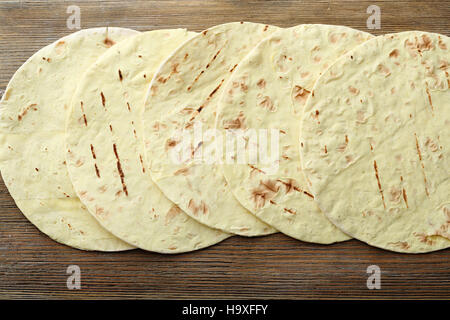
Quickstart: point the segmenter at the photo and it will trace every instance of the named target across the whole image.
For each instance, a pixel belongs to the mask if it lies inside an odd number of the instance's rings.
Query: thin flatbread
[[[318,205],[337,226],[350,235],[371,245],[393,251],[413,253],[427,252],[450,247],[450,205],[449,152],[450,130],[449,104],[450,98],[449,80],[450,40],[447,36],[431,33],[413,31],[381,36],[371,40],[354,49],[329,68],[316,83],[313,95],[305,106],[302,126],[303,145],[301,152],[303,167]]]
[[[276,230],[262,222],[241,206],[231,193],[216,163],[205,163],[202,152],[214,142],[205,138],[202,133],[214,128],[216,105],[225,85],[231,74],[243,57],[255,47],[257,43],[279,28],[271,26],[244,22],[219,25],[206,30],[183,45],[165,62],[154,77],[146,103],[144,118],[144,123],[147,155],[153,180],[167,197],[193,218],[209,226],[244,236],[254,236],[274,233]],[[200,139],[189,146],[191,156],[177,161],[175,149],[182,145],[176,131],[184,129],[190,135],[195,135],[195,126],[201,127]]]
[[[241,204],[263,221],[289,236],[303,241],[326,244],[347,240],[350,238],[333,225],[320,210],[308,188],[301,169],[298,146],[299,140],[299,125],[304,105],[316,80],[324,70],[343,54],[371,38],[370,34],[346,27],[325,25],[300,25],[278,31],[263,41],[239,64],[226,88],[219,104],[216,127],[223,132],[223,137],[232,130],[237,140],[247,136],[243,150],[236,148],[227,151],[229,158],[237,160],[223,165],[223,173],[233,193]],[[252,148],[258,152],[258,156],[253,162],[250,156]],[[248,155],[247,161],[237,162],[242,152]],[[239,129],[242,135],[237,135]]]
[[[147,90],[153,75],[163,60],[182,43],[195,35],[183,29],[148,31],[115,46],[101,57],[83,76],[72,100],[72,111],[67,122],[67,163],[72,181],[77,194],[100,224],[120,238],[142,249],[163,253],[177,253],[196,250],[218,243],[230,235],[200,224],[185,214],[173,203],[165,197],[151,180],[146,164],[142,134],[142,116]]]
[[[66,169],[64,147],[64,123],[72,95],[82,74],[100,55],[108,50],[113,44],[139,33],[133,30],[118,28],[95,28],[83,30],[62,38],[38,51],[19,68],[9,83],[0,103],[0,168],[5,183],[16,203],[27,219],[41,231],[56,241],[82,250],[117,251],[132,249],[132,246],[120,240],[102,228],[91,216],[75,194]]]

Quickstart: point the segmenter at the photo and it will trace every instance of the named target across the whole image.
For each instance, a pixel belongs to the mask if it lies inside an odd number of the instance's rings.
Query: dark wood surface
[[[296,241],[280,234],[252,239],[233,237],[215,246],[193,253],[168,256],[137,250],[119,253],[100,253],[79,251],[54,242],[40,232],[22,216],[2,181],[0,187],[0,298],[73,298],[77,299],[98,298],[294,298],[387,298],[391,299],[406,298],[422,299],[429,298],[450,299],[450,250],[418,255],[397,254],[370,247],[355,240],[330,246],[313,245]],[[378,34],[417,29],[450,35],[450,1],[351,1],[74,1],[0,1],[0,89],[4,89],[16,69],[35,51],[70,32],[66,27],[67,5],[77,4],[81,9],[81,28],[110,25],[133,28],[141,31],[162,28],[185,27],[195,32],[220,23],[242,20],[272,24],[285,27],[303,23],[341,24]],[[367,16],[366,9],[371,3],[381,7],[381,30],[368,30],[366,26]],[[68,290],[66,269],[71,263],[81,267],[81,290]],[[366,268],[374,263],[382,270],[380,290],[368,290]]]

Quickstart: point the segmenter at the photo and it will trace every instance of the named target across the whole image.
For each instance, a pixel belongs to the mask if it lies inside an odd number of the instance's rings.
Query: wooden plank
[[[172,256],[156,254],[137,250],[119,253],[84,252],[57,244],[41,233],[20,214],[2,181],[0,185],[0,298],[135,298],[368,298],[415,298],[450,298],[450,250],[420,255],[396,254],[371,247],[354,240],[330,246],[323,246],[299,242],[280,234],[252,239],[233,237],[213,247],[196,252]],[[286,27],[302,23],[340,24],[379,34],[415,29],[450,34],[450,1],[228,1],[193,1],[2,1],[0,5],[0,89],[4,89],[16,69],[38,49],[71,32],[66,26],[67,6],[75,4],[81,8],[81,27],[85,28],[109,25],[133,28],[141,31],[153,29],[183,27],[196,31],[221,23],[244,20],[271,24]],[[368,30],[366,26],[366,9],[371,3],[381,7],[381,30]],[[382,290],[368,290],[366,268],[374,263],[382,269]],[[81,290],[68,290],[66,269],[71,263],[81,267]]]

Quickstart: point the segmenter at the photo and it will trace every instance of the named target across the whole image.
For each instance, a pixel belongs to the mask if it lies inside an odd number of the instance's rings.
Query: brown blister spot
[[[198,205],[197,205],[193,199],[190,199],[189,203],[188,204],[188,210],[189,208],[196,217],[198,214],[199,213],[203,213],[205,216],[209,211],[209,210],[206,204],[202,199]]]
[[[165,149],[166,151],[170,149],[171,148],[175,147],[175,146],[180,142],[173,139],[168,139],[166,142]]]
[[[389,200],[392,202],[397,203],[399,202],[402,195],[402,190],[399,189],[393,186],[389,190]]]
[[[261,96],[260,98],[260,102],[259,100],[258,105],[271,112],[275,112],[276,110],[276,108],[273,103],[269,96]]]
[[[410,248],[410,245],[406,242],[399,241],[397,242],[389,242],[388,244],[396,247],[400,247],[401,249],[406,250]]]
[[[36,172],[39,172],[39,169],[37,168],[35,168]]]
[[[182,213],[181,209],[175,205],[173,205],[166,214],[165,217],[165,224],[166,226],[170,224],[176,217]]]
[[[102,193],[106,192],[108,188],[107,185],[104,185],[98,188],[98,189],[100,193]]]
[[[264,79],[260,79],[257,83],[257,86],[261,89],[265,88],[266,84],[266,81]]]
[[[302,104],[304,104],[306,101],[311,92],[305,88],[295,84],[293,92],[294,99]]]
[[[360,90],[352,86],[349,86],[348,89],[351,94],[355,95],[355,96],[359,94]]]
[[[83,165],[85,163],[83,161],[79,159],[79,160],[76,161],[75,166],[75,167],[79,167]]]
[[[422,233],[413,233],[413,235],[420,239],[419,240],[419,241],[425,244],[429,245],[433,245],[434,242],[431,235],[426,235]]]
[[[113,40],[107,37],[106,36],[103,42],[108,48],[114,45],[116,43]]]
[[[396,49],[392,50],[389,54],[389,57],[392,58],[397,58],[399,55],[399,51]]]
[[[265,205],[266,201],[268,201],[275,197],[279,189],[279,186],[277,185],[277,181],[269,180],[260,180],[259,186],[255,188],[252,192],[252,198],[256,208],[261,208]]]
[[[265,25],[263,31],[263,32],[267,31],[267,30],[269,26],[267,25]]]
[[[182,168],[174,172],[174,174],[175,176],[182,175],[186,176],[189,172],[189,168],[187,167],[183,167],[185,168]]]
[[[386,66],[382,64],[378,64],[377,69],[377,70],[381,73],[386,77],[387,77],[391,74],[390,70]]]
[[[425,144],[425,146],[429,148],[432,152],[437,152],[439,149],[439,145],[434,142],[430,137],[427,137]]]
[[[224,120],[223,123],[223,128],[226,129],[244,129],[245,127],[245,117],[243,112],[241,110],[238,117],[234,119],[230,120]]]
[[[438,40],[438,44],[439,48],[443,50],[447,50],[447,47],[445,43],[443,42],[441,37],[439,36]]]
[[[119,68],[118,73],[120,82],[121,81],[123,80],[123,76],[121,71]]]
[[[349,136],[345,135],[345,142],[341,144],[337,147],[337,151],[343,153],[346,149],[348,145],[349,141],[348,137]]]
[[[174,74],[179,73],[178,69],[179,65],[179,63],[174,63],[173,65],[172,63],[171,72]]]

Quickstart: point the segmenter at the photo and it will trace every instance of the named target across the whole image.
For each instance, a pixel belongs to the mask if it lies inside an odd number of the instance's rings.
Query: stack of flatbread
[[[120,28],[99,28],[82,30],[62,38],[38,51],[21,66],[10,81],[0,103],[0,170],[5,183],[20,210],[42,232],[58,242],[83,250],[119,251],[137,248],[160,253],[179,253],[197,250],[216,244],[233,235],[248,237],[265,236],[278,232],[302,241],[320,244],[330,244],[355,238],[370,245],[393,251],[411,253],[428,252],[450,247],[449,109],[450,93],[450,39],[445,35],[415,31],[377,36],[343,26],[308,24],[285,28],[255,23],[235,22],[212,27],[200,33],[171,29],[142,32]]]

